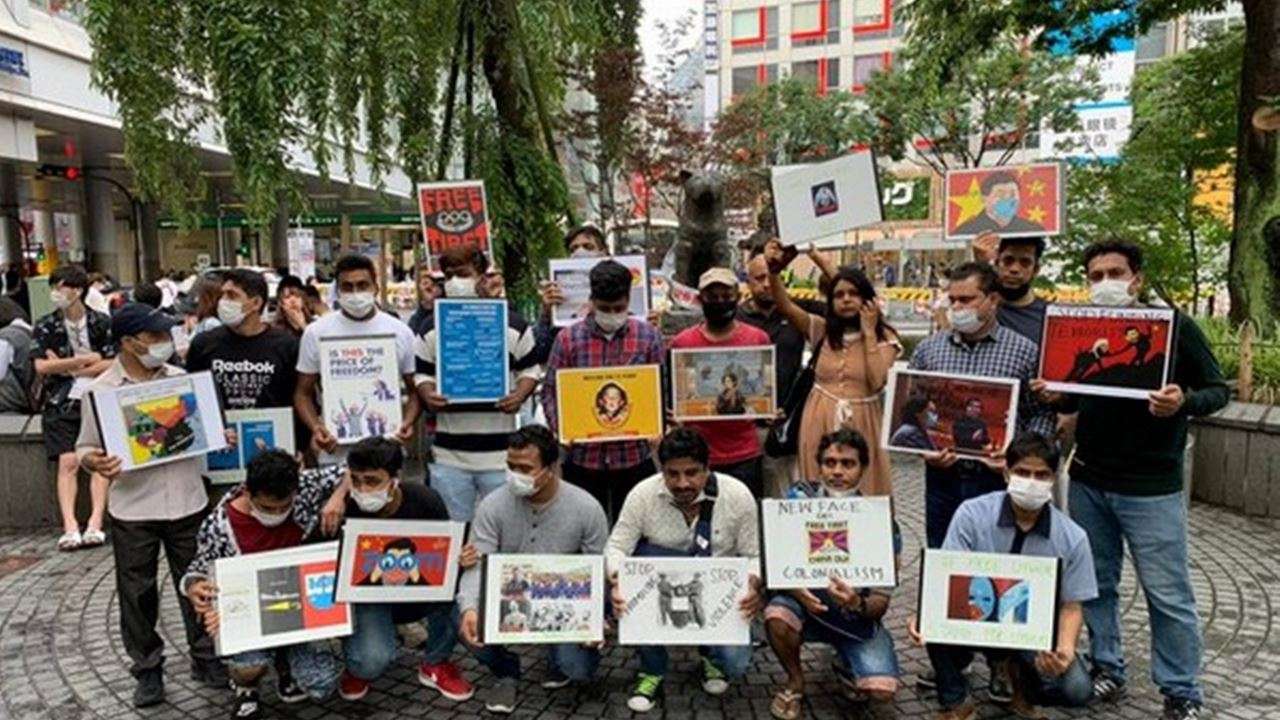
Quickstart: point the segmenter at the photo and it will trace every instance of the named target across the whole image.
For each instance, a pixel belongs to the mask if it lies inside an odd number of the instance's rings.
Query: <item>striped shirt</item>
[[[433,440],[433,451],[437,463],[473,472],[504,470],[509,435],[516,429],[516,415],[497,411],[492,404],[466,404],[448,407],[436,415],[436,433]],[[520,378],[540,379],[541,371],[534,353],[535,340],[532,330],[520,315],[512,311],[508,314],[507,344],[512,391]],[[417,365],[416,384],[431,383],[437,387],[436,368],[437,339],[435,329],[431,328],[414,342]]]

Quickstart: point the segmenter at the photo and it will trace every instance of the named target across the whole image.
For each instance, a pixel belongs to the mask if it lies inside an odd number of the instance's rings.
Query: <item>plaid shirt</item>
[[[662,365],[664,360],[662,339],[658,331],[646,322],[632,318],[609,340],[595,323],[593,314],[562,331],[555,339],[548,361],[542,393],[542,401],[548,425],[554,434],[558,429],[558,410],[556,402],[556,371],[560,368],[585,368],[653,364]],[[635,467],[647,459],[650,453],[647,440],[576,444],[569,451],[568,460],[577,466],[594,470]]]

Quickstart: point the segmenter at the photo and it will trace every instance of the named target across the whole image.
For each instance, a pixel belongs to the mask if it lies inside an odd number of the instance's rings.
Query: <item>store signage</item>
[[[10,75],[29,79],[30,75],[26,61],[25,52],[5,45],[0,45],[0,73],[4,73]]]

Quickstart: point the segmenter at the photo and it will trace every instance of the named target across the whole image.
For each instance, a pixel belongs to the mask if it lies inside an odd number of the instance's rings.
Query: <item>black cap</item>
[[[125,337],[135,336],[143,332],[168,332],[178,323],[173,317],[162,311],[145,304],[132,302],[122,306],[112,315],[111,326],[113,339],[118,342]]]

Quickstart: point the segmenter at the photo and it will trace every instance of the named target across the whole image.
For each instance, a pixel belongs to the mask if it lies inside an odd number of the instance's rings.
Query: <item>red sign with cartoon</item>
[[[949,240],[968,240],[990,232],[1001,237],[1031,237],[1060,235],[1065,228],[1065,212],[1063,172],[1061,163],[1042,163],[1016,166],[1002,166],[948,171],[945,181],[944,237]]]
[[[433,270],[439,270],[439,257],[445,250],[459,245],[472,244],[492,260],[491,237],[491,224],[487,209],[487,200],[483,181],[454,181],[447,182],[419,184],[417,189],[419,206],[428,260]]]
[[[450,521],[349,518],[344,522],[336,594],[338,600],[351,603],[396,602],[438,602],[452,599],[455,594],[466,524]]]
[[[1051,391],[1142,399],[1169,383],[1175,315],[1173,309],[1137,307],[1132,308],[1050,305],[1047,309],[1041,346],[1040,375]]]
[[[955,375],[909,370],[895,370],[890,375],[881,444],[889,450],[918,454],[928,454],[952,448],[960,456],[988,457],[1002,450],[1012,437],[1016,419],[1019,384],[1016,379]]]
[[[444,536],[359,535],[356,539],[358,548],[350,579],[352,586],[424,586],[437,587],[444,584],[452,538]]]

